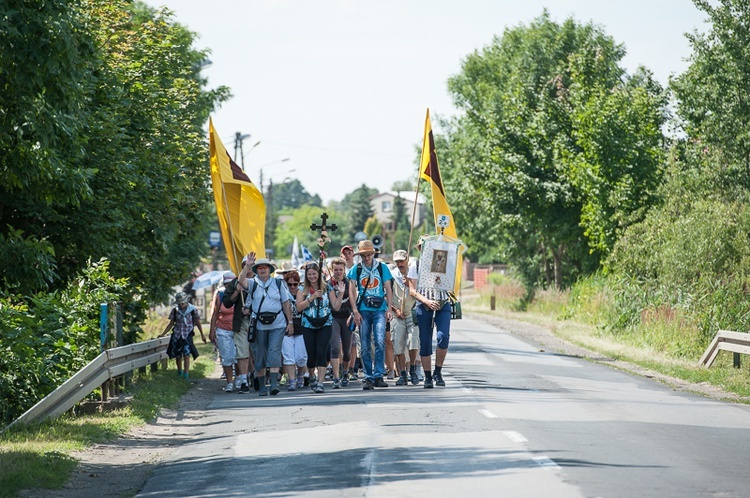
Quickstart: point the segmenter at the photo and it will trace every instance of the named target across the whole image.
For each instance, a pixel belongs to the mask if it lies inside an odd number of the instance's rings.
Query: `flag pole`
[[[417,170],[417,179],[415,189],[415,197],[410,230],[409,241],[407,248],[407,265],[409,261],[409,257],[412,245],[414,225],[416,212],[418,203],[418,197],[420,188],[421,178],[421,170],[423,162],[425,151],[424,142],[424,136],[422,141],[423,145],[421,153],[420,160]],[[429,107],[427,110],[427,119],[429,119]]]

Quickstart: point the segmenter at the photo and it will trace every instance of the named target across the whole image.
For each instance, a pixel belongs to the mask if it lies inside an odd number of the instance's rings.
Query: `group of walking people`
[[[446,292],[418,287],[419,269],[416,261],[409,266],[407,250],[393,252],[393,267],[378,259],[371,240],[359,242],[356,253],[351,246],[343,246],[340,257],[330,262],[330,271],[324,271],[315,261],[304,265],[304,280],[296,269],[277,269],[273,262],[250,253],[243,260],[240,274],[224,273],[223,289],[216,293],[210,323],[209,340],[216,344],[226,380],[225,392],[249,393],[254,383],[259,396],[276,395],[281,391],[281,378],[286,373],[286,390],[293,391],[309,386],[314,393],[324,393],[326,388],[326,371],[330,372],[332,389],[339,389],[358,379],[358,365],[363,370],[362,389],[388,388],[385,370],[396,371],[396,385],[419,384],[417,366],[420,362],[424,370],[424,387],[445,386],[442,372],[450,337],[450,303]],[[438,335],[435,368],[431,372],[434,332]],[[392,351],[385,346],[392,342]],[[386,342],[387,330],[391,340]]]

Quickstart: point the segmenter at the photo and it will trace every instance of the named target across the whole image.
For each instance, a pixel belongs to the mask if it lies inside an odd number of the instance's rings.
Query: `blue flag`
[[[303,259],[306,262],[315,260],[314,259],[312,255],[309,251],[304,245],[300,244],[301,249],[302,253]]]

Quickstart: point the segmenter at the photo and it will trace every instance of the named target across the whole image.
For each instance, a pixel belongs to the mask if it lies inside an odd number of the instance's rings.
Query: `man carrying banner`
[[[418,302],[416,309],[420,340],[420,355],[425,374],[424,388],[431,388],[435,385],[446,386],[441,373],[447,353],[450,334],[451,306],[451,291],[455,296],[460,288],[461,266],[461,249],[464,245],[457,237],[455,223],[445,195],[445,190],[439,169],[433,133],[428,109],[426,115],[423,146],[419,172],[418,183],[423,180],[430,183],[436,232],[440,234],[432,237],[420,237],[417,247],[421,253],[420,260],[430,264],[420,264],[416,262],[410,266],[407,277],[409,284],[410,293]],[[437,344],[434,372],[430,372],[431,364],[433,329],[436,328]],[[429,251],[424,251],[426,244],[430,244]]]

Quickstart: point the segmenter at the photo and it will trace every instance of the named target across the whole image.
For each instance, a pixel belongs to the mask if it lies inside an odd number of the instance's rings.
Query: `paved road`
[[[749,496],[750,484],[747,468],[750,451],[750,407],[717,402],[685,393],[584,360],[546,352],[502,330],[472,319],[453,322],[451,349],[444,375],[448,387],[425,390],[421,386],[395,387],[368,392],[356,385],[316,395],[307,390],[264,398],[222,393],[217,379],[206,404],[158,419],[165,429],[164,445],[172,445],[165,459],[153,472],[138,496],[429,496],[580,497]]]

